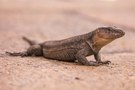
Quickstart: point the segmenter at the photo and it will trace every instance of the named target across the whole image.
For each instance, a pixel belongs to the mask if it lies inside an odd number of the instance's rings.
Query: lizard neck
[[[87,34],[89,37],[88,36],[87,41],[90,45],[94,52],[99,52],[101,48],[112,41],[112,40],[101,38],[99,37],[95,31],[92,32]]]
[[[99,37],[97,34],[94,34],[92,38],[92,45],[94,49],[94,50],[98,51],[103,47],[113,41],[112,39],[107,39]]]
[[[85,39],[87,43],[88,43],[90,47],[93,52],[93,53],[97,53],[101,48],[96,46],[99,46],[97,45],[96,45],[95,38],[94,38],[96,34],[95,35],[95,31],[88,33],[84,36],[86,36],[86,39]]]

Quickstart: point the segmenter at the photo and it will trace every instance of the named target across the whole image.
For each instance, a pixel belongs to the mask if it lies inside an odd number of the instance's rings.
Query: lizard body
[[[6,52],[10,55],[15,56],[42,56],[46,58],[58,60],[67,61],[72,61],[79,60],[77,61],[84,65],[95,66],[101,65],[104,64],[108,64],[111,62],[109,61],[101,61],[100,53],[99,52],[102,47],[116,39],[121,37],[125,34],[122,30],[110,27],[100,27],[93,31],[85,34],[72,37],[71,37],[67,39],[51,41],[46,41],[42,43],[37,44],[36,42],[30,40],[25,37],[22,38],[27,41],[31,46],[26,50],[28,51],[16,53]],[[86,57],[91,55],[94,55],[96,62],[90,61],[87,60]]]

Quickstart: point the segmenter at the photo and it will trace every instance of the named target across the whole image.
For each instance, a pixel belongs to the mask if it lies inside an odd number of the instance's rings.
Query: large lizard
[[[121,37],[125,35],[125,34],[126,33],[119,29],[111,27],[100,27],[95,30],[91,32],[81,35],[76,36],[61,40],[51,41],[46,41],[42,43],[39,43],[39,44],[34,41],[27,39],[29,38],[24,37],[22,38],[26,41],[31,45],[26,51],[22,52],[15,53],[7,52],[9,55],[14,56],[24,56],[22,57],[29,56],[42,56],[49,59],[52,59],[66,61],[73,61],[78,60],[81,64],[91,66],[97,66],[105,64],[109,64],[111,62],[109,61],[101,61],[101,59],[99,51],[100,51],[102,47],[116,39]],[[88,61],[86,57],[92,55],[94,55],[96,61]]]

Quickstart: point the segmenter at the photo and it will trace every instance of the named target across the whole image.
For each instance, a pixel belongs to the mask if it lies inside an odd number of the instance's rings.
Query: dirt
[[[79,0],[79,2],[75,0],[54,0],[50,1],[46,0],[46,1],[39,0],[39,3],[36,4],[36,0],[31,5],[32,0],[26,1],[28,0],[21,1],[13,0],[12,4],[9,0],[3,1],[5,0],[0,0],[1,4],[0,13],[0,90],[135,90],[135,45],[134,47],[135,41],[135,31],[127,28],[129,26],[135,28],[132,22],[128,21],[124,24],[125,23],[121,22],[128,19],[132,13],[127,14],[127,18],[122,18],[121,14],[117,14],[117,17],[123,19],[121,20],[111,17],[114,13],[116,16],[115,9],[111,11],[115,11],[111,14],[101,13],[109,16],[106,17],[108,18],[100,17],[96,13],[100,14],[93,8],[97,6],[87,5],[88,0]],[[101,21],[103,18],[107,21],[112,23],[118,27],[122,28],[126,32],[125,36],[113,42],[105,47],[101,50],[102,56],[102,60],[110,60],[112,63],[109,65],[100,66],[96,67],[92,66],[84,66],[76,63],[72,63],[46,59],[42,57],[24,57],[26,58],[18,57],[11,57],[4,54],[5,51],[12,51],[10,52],[18,51],[22,51],[28,48],[30,46],[22,40],[22,36],[26,36],[32,39],[40,42],[50,40],[57,40],[62,39],[81,34],[89,32],[100,26],[108,26],[108,24]],[[102,12],[106,12],[105,6],[107,7],[105,0],[103,0],[103,4],[101,4],[97,8],[103,7]],[[96,21],[92,19],[90,13],[93,13],[94,17],[98,18]],[[94,60],[93,55],[87,58],[90,60]],[[122,27],[116,25],[122,25],[127,26],[126,28]],[[53,4],[52,9],[49,5]],[[89,9],[94,11],[87,12]],[[95,0],[94,3],[98,2],[98,0]],[[130,11],[128,9],[125,13]],[[43,2],[46,2],[44,6]],[[117,9],[121,11],[121,8]],[[118,6],[120,4],[120,0],[119,2]],[[129,19],[134,19],[132,17]],[[82,6],[80,3],[83,3]],[[35,5],[38,5],[36,8]],[[28,10],[26,9],[28,6]],[[78,9],[76,8],[81,7]]]

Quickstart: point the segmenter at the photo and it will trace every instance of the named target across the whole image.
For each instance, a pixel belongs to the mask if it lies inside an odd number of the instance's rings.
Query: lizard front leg
[[[76,55],[76,59],[79,60],[77,61],[84,65],[91,66],[99,66],[101,64],[93,61],[88,61],[86,57],[88,55],[89,51],[87,49],[83,49],[79,51],[78,52]]]
[[[94,57],[97,63],[106,64],[112,63],[110,62],[112,61],[101,61],[101,56],[99,52],[98,52],[94,54]]]

